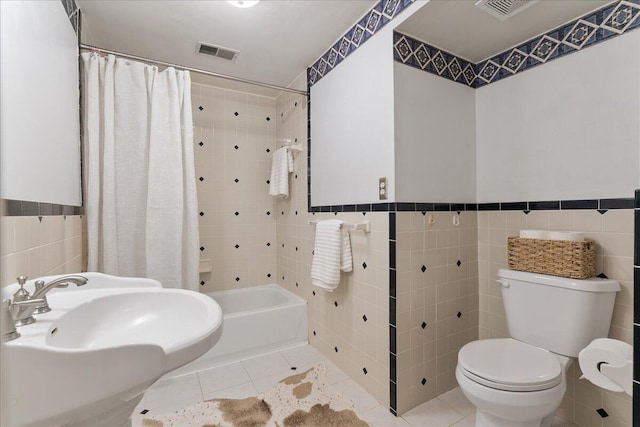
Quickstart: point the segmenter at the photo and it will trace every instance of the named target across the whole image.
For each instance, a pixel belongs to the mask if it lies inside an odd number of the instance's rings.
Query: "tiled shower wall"
[[[213,271],[200,274],[201,291],[206,292],[218,291],[233,288],[253,286],[275,282],[276,266],[276,216],[274,199],[268,195],[271,159],[276,143],[276,99],[199,84],[192,84],[192,97],[194,128],[194,150],[198,197],[201,260],[211,260]]]
[[[584,232],[587,237],[596,240],[596,273],[603,273],[608,277],[619,281],[622,289],[617,295],[609,337],[633,344],[633,211],[629,209],[603,211],[602,215],[596,210],[531,211],[527,214],[521,211],[502,211],[478,212],[478,248],[480,296],[479,331],[480,339],[508,336],[507,328],[500,287],[495,281],[498,269],[507,267],[507,236],[518,236],[520,229],[567,230]],[[581,372],[575,359],[568,372],[567,393],[556,414],[581,426],[632,426],[631,398],[625,394],[606,391],[596,387],[586,380],[580,380]],[[603,417],[597,409],[604,409],[609,416]]]
[[[83,249],[82,226],[82,217],[78,215],[71,216],[1,216],[0,221],[1,228],[0,233],[1,248],[0,253],[0,287],[16,282],[16,277],[24,275],[32,279],[43,276],[82,272],[83,268],[82,253]]]
[[[294,170],[290,178],[290,197],[277,203],[277,239],[278,283],[308,301],[309,339],[311,344],[362,386],[380,402],[389,405],[389,273],[388,212],[319,213],[313,214],[307,212],[307,106],[306,99],[300,95],[284,93],[277,100],[277,119],[278,145],[287,138],[304,146],[303,152],[294,155]],[[307,221],[335,218],[351,223],[365,220],[371,221],[371,233],[366,234],[360,231],[351,232],[351,238],[354,268],[353,273],[342,273],[342,280],[336,291],[330,292],[311,286],[310,273],[315,230]],[[293,87],[306,90],[306,79],[303,74],[294,82]]]
[[[397,262],[397,325],[398,413],[402,413],[457,386],[455,375],[458,351],[463,345],[478,338],[478,295],[477,212],[466,211],[459,214],[455,212],[396,212]],[[457,216],[458,225],[453,224]]]

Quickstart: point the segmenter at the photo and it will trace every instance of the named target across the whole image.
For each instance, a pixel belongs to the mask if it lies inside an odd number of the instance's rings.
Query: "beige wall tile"
[[[270,176],[271,155],[276,148],[276,103],[275,99],[198,84],[192,85],[195,129],[194,133],[196,176],[205,178],[203,182],[197,181],[199,208],[204,214],[200,219],[200,241],[205,250],[201,252],[201,259],[211,259],[216,270],[213,274],[201,275],[200,280],[206,284],[200,289],[206,292],[265,284],[275,282],[277,275],[276,221],[282,214],[277,210],[275,201],[268,194],[268,180]],[[286,245],[299,246],[297,242],[285,241]],[[196,108],[202,104],[205,109],[202,113]]]
[[[602,232],[621,233],[633,233],[633,209],[622,209],[620,210],[608,210],[602,217]]]
[[[603,216],[598,211],[594,210],[578,210],[574,212],[574,231],[595,232],[602,232]]]
[[[2,266],[1,287],[15,282],[18,275],[25,275],[33,279],[46,274],[63,274],[73,267],[72,272],[82,272],[83,239],[81,235],[82,231],[82,220],[80,216],[44,216],[41,221],[36,217],[2,217],[3,231],[0,237],[4,250],[14,249],[2,257]],[[10,233],[13,228],[13,237]]]
[[[15,239],[14,234],[15,226],[15,221],[14,217],[0,217],[0,257],[15,252]]]
[[[388,213],[340,213],[336,215],[325,213],[313,215],[307,212],[306,154],[302,152],[293,163],[299,178],[290,180],[290,197],[283,200],[271,201],[275,234],[273,247],[278,271],[277,283],[306,299],[309,304],[309,341],[334,363],[348,374],[384,405],[389,404],[389,347],[388,310],[389,268]],[[331,294],[311,286],[310,277],[314,230],[306,221],[337,218],[351,223],[364,220],[371,221],[372,233],[351,232],[354,272],[342,275],[340,286]],[[297,138],[306,148],[307,134],[306,100],[295,94],[283,93],[274,103],[277,124],[277,132],[274,136],[274,141]],[[424,245],[424,237],[411,239],[412,217],[407,216],[397,222],[397,251],[406,253],[404,264],[407,280],[410,280],[411,247],[420,248]],[[397,316],[397,325],[407,324],[406,332],[397,334],[397,348],[410,350],[410,289],[406,288],[406,298],[398,298],[397,310],[405,311]],[[412,218],[416,225],[424,222],[423,215],[419,214]],[[302,75],[297,83],[306,89],[306,80]],[[398,266],[398,277],[402,276],[403,266],[401,261]],[[363,374],[362,367],[367,367],[367,375]],[[367,322],[363,320],[362,315],[367,315]],[[400,236],[403,231],[407,232],[406,236]],[[397,358],[404,360],[400,353]],[[265,173],[270,169],[268,164]]]

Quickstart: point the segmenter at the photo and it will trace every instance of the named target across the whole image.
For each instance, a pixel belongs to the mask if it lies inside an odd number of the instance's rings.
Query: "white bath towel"
[[[270,181],[269,194],[272,196],[284,198],[288,197],[289,193],[289,173],[293,171],[293,156],[291,150],[286,146],[275,151],[273,155]]]
[[[315,234],[314,252],[311,271],[312,285],[331,291],[336,288],[340,282],[340,271],[348,272],[352,271],[353,267],[350,239],[348,231],[342,229],[343,221],[337,220],[326,220],[317,222]]]

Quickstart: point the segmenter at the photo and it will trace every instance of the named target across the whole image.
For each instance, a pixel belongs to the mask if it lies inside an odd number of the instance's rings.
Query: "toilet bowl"
[[[509,270],[499,269],[497,281],[501,287],[508,329],[511,338],[489,339],[470,342],[459,350],[456,378],[464,395],[477,407],[475,427],[549,427],[566,391],[566,371],[571,362],[570,357],[574,357],[594,339],[607,336],[611,320],[616,293],[621,288],[616,281],[596,278],[580,280]]]
[[[549,427],[553,419],[553,414],[560,404],[566,389],[566,368],[572,363],[569,358],[554,354],[546,350],[508,338],[477,341],[467,344],[460,350],[456,378],[464,394],[476,407],[476,427]]]

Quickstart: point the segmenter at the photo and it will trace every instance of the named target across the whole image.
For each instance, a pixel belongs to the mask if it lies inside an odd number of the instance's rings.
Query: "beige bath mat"
[[[214,399],[192,405],[184,409],[171,414],[149,416],[133,414],[133,426],[154,427],[316,427],[320,426],[335,427],[369,427],[356,412],[353,402],[327,386],[325,382],[326,365],[320,364],[304,372],[283,379],[270,390],[257,396],[243,399]]]

